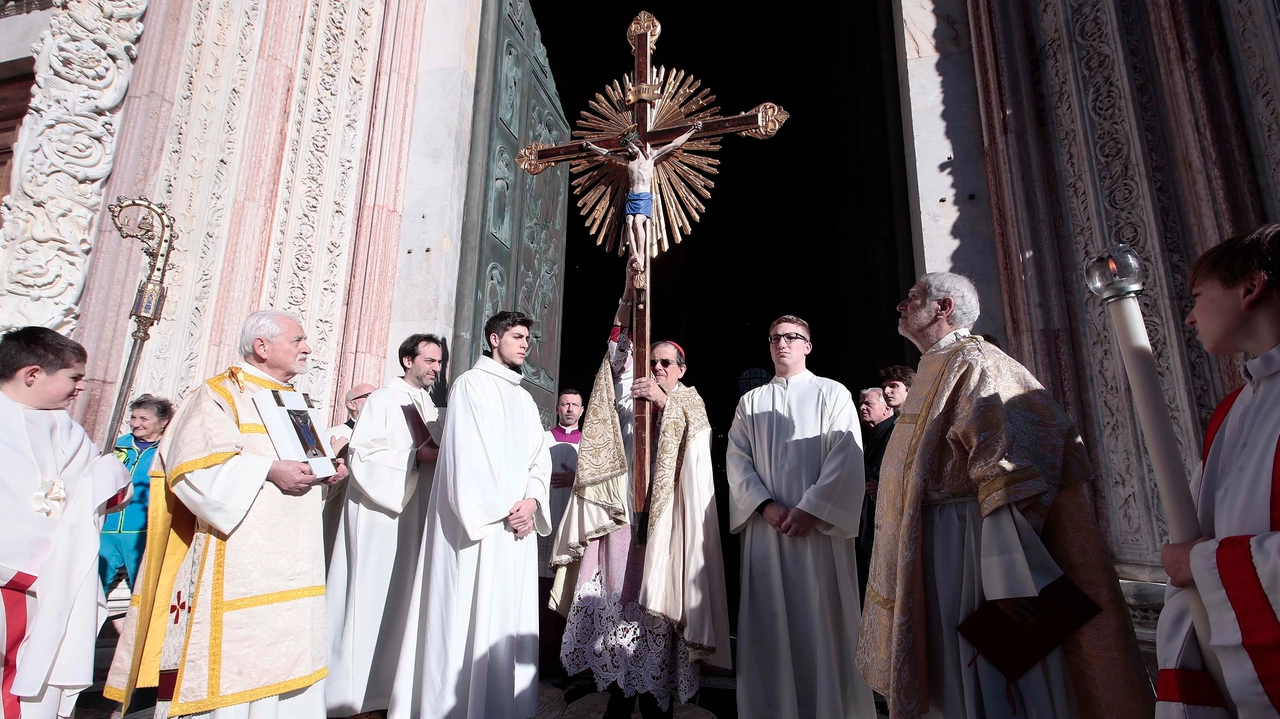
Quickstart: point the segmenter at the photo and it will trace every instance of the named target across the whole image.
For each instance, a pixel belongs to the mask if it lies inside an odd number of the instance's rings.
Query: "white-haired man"
[[[310,348],[298,319],[282,311],[261,311],[248,316],[239,339],[243,361],[203,383],[187,398],[169,426],[153,465],[152,500],[145,557],[104,694],[127,705],[134,687],[158,687],[157,716],[205,715],[213,719],[309,719],[326,716],[323,678],[327,672],[323,550],[320,491],[311,491],[318,480],[306,463],[279,459],[252,399],[257,392],[291,390],[290,380],[306,371]],[[344,480],[347,470],[341,464],[329,482]]]
[[[886,696],[893,719],[926,715],[954,719],[1033,717],[1151,717],[1154,702],[1118,585],[1095,521],[1089,495],[1090,471],[1083,444],[1071,421],[1024,366],[969,332],[979,315],[978,295],[969,279],[943,271],[922,276],[899,306],[899,331],[923,352],[913,391],[908,395],[886,449],[878,490],[877,531],[856,663],[872,688]],[[987,641],[1032,644],[1058,621],[1058,610],[1044,599],[1065,587],[1064,575],[1100,606],[1102,611],[1060,645],[1050,649],[1024,674],[1007,678],[956,628],[984,603],[990,600],[1013,629]],[[1052,582],[1056,590],[1032,602]]]

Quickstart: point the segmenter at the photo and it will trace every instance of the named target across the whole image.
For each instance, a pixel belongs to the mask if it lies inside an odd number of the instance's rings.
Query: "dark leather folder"
[[[1038,616],[1035,623],[1027,624],[1010,616],[991,602],[984,603],[958,626],[958,630],[985,658],[1011,681],[1019,678],[1086,623],[1101,612],[1101,608],[1064,574],[1043,588],[1039,596],[1027,598]]]

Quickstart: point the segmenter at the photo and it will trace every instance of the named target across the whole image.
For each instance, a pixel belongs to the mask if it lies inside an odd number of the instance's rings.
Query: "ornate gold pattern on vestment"
[[[651,500],[649,520],[649,530],[653,532],[671,501],[676,489],[689,441],[702,430],[710,427],[703,400],[692,387],[678,385],[668,396],[659,432],[657,454],[651,489]]]

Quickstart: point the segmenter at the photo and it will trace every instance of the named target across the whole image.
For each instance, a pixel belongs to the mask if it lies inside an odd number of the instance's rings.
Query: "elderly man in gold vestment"
[[[217,719],[313,719],[326,716],[323,679],[327,673],[324,563],[319,482],[307,463],[279,459],[252,398],[257,392],[290,390],[289,381],[305,371],[310,349],[299,321],[286,312],[264,311],[249,316],[241,330],[240,347],[244,361],[205,382],[184,401],[159,448],[153,468],[146,555],[103,695],[127,705],[135,687],[159,687],[155,717],[199,715]],[[340,463],[329,484],[343,480],[348,472]]]
[[[1090,471],[1084,447],[1071,421],[1026,368],[969,331],[980,314],[977,294],[969,279],[950,273],[924,274],[899,306],[899,328],[923,353],[912,389],[903,406],[882,463],[876,515],[876,536],[856,663],[872,689],[886,696],[893,719],[927,716],[954,719],[1150,717],[1154,701],[1120,591],[1093,515]],[[1019,677],[1006,677],[958,631],[958,625],[989,601],[1019,629],[989,640],[1030,644],[1048,628],[1029,599],[1064,575],[1099,606],[1102,611]]]

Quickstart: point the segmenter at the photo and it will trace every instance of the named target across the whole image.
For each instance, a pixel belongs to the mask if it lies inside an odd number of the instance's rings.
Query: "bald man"
[[[335,453],[345,459],[347,455],[346,450],[357,420],[369,395],[377,389],[374,385],[367,383],[360,383],[349,389],[345,396],[345,406],[348,416],[346,421],[328,430]],[[346,485],[344,483],[326,486],[323,520],[325,556],[325,565],[327,569],[333,552],[346,493]]]

